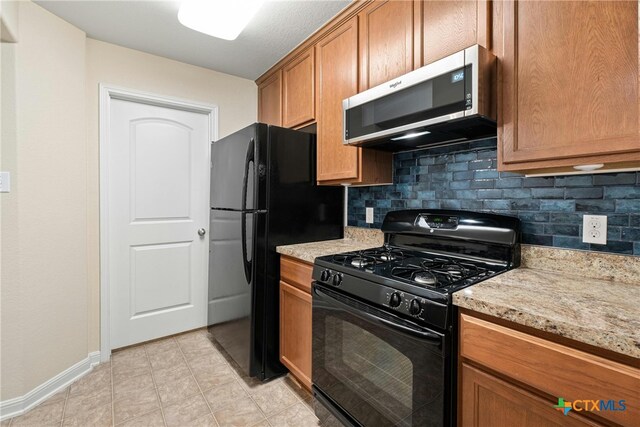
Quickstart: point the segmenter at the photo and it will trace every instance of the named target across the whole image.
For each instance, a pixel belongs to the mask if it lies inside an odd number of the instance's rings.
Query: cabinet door
[[[422,2],[423,60],[423,66],[464,49],[475,44],[479,44],[487,47],[489,27],[488,1],[482,0],[454,0],[434,1],[426,0]]]
[[[461,402],[459,416],[459,425],[464,426],[483,427],[504,426],[537,427],[588,426],[595,426],[600,425],[592,421],[575,415],[575,412],[571,412],[567,415],[553,407],[555,402],[544,400],[519,387],[471,366],[463,362],[461,370]]]
[[[638,1],[582,1],[578,2],[510,1],[503,3],[503,56],[501,63],[502,95],[500,101],[499,145],[502,151],[500,168],[504,170],[520,170],[596,163],[621,162],[640,159],[640,120],[638,32]]]
[[[311,359],[312,305],[311,295],[281,281],[280,286],[280,360],[304,386],[311,389]]]
[[[352,147],[343,145],[343,119],[342,100],[356,94],[358,90],[358,23],[356,16],[330,33],[316,45],[317,114],[318,112],[317,143],[318,181],[346,180],[345,181],[358,179],[359,173],[360,148]]]
[[[258,120],[263,123],[280,126],[282,126],[282,70],[278,70],[268,79],[263,82],[258,88]]]
[[[386,1],[374,1],[360,13],[359,47],[360,51],[360,91],[373,87],[414,70],[414,57],[418,52],[414,52],[414,1]]]
[[[283,126],[292,128],[306,123],[315,120],[315,81],[314,52],[313,48],[310,48],[294,59],[283,67]]]

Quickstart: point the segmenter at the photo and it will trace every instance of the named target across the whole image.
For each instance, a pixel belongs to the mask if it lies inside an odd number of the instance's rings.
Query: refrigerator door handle
[[[252,283],[252,261],[248,260],[247,253],[247,241],[246,218],[247,199],[248,179],[250,163],[255,162],[254,151],[255,140],[252,138],[248,146],[245,160],[241,207],[242,211],[241,218],[241,229],[242,253],[245,276],[249,285]]]

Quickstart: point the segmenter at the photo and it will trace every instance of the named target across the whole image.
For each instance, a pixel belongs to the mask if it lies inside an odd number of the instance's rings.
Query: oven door
[[[312,329],[313,357],[312,367],[314,390],[319,401],[344,422],[366,426],[441,426],[447,424],[449,415],[445,409],[449,404],[449,368],[447,360],[448,345],[443,334],[431,331],[346,296],[315,282],[313,286],[313,325]]]

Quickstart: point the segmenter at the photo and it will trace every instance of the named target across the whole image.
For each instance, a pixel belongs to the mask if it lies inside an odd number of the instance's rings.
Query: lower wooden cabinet
[[[311,342],[312,320],[311,274],[312,266],[307,263],[283,256],[281,260],[280,305],[280,360],[297,380],[308,389],[311,390],[311,367],[312,356]]]
[[[459,356],[459,426],[548,426],[607,425],[640,426],[640,369],[632,363],[626,364],[526,332],[493,322],[485,317],[476,317],[474,313],[465,311],[460,315]],[[560,398],[575,405],[566,415],[556,407]],[[595,410],[593,401],[607,401],[613,410]],[[621,400],[625,403],[626,409],[622,411]]]
[[[565,416],[554,410],[549,402],[515,385],[467,364],[463,362],[460,374],[462,379],[462,404],[460,408],[459,420],[461,426],[493,427],[500,426],[535,427],[558,426],[574,426],[599,425],[591,421],[577,416],[571,412]]]

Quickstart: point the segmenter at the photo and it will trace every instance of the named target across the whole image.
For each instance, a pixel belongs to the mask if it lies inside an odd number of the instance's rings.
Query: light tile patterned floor
[[[206,330],[199,330],[114,352],[110,362],[98,365],[88,374],[67,388],[21,416],[2,422],[1,427],[38,426],[186,426],[244,426],[303,427],[320,425],[313,412],[311,395],[287,377],[264,383],[240,375],[228,355],[208,339]]]

